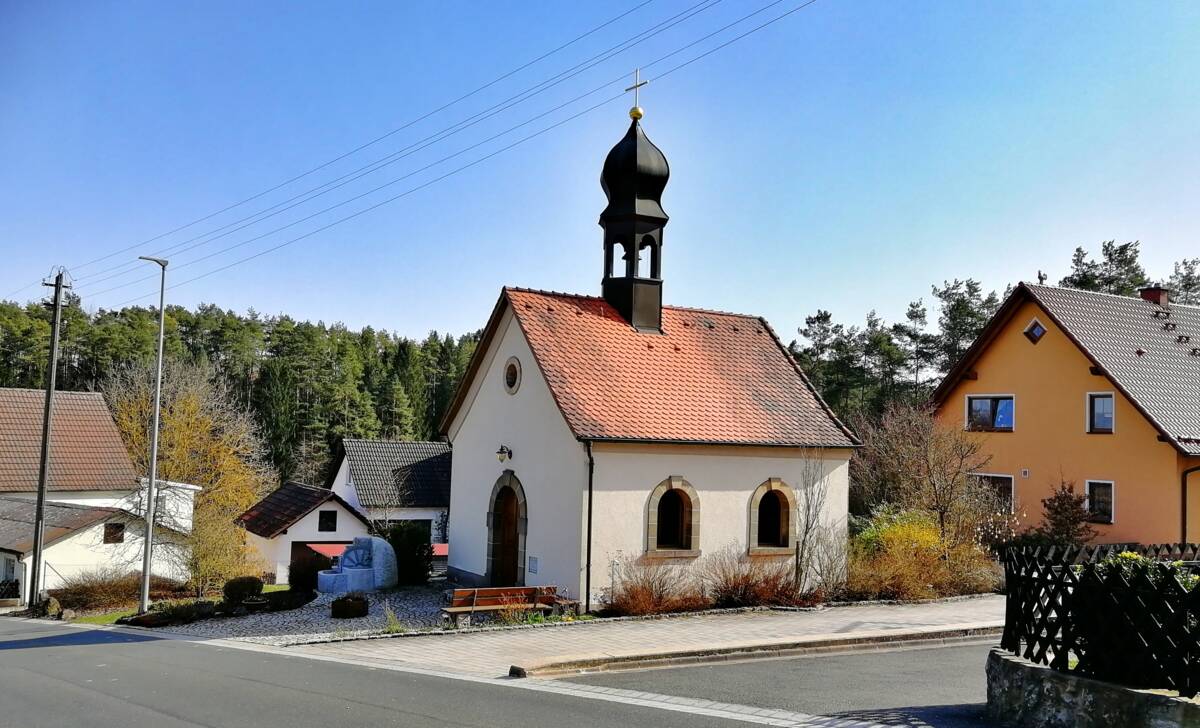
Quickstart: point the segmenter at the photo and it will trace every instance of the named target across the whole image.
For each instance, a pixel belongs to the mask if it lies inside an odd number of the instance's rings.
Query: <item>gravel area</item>
[[[368,617],[353,619],[333,619],[330,615],[330,604],[339,595],[321,594],[312,602],[300,609],[202,621],[168,628],[172,632],[201,637],[239,640],[263,644],[282,646],[324,638],[349,638],[382,633],[386,624],[385,606],[389,606],[406,630],[425,630],[441,626],[440,609],[443,603],[443,586],[401,588],[393,591],[367,594],[370,604]]]

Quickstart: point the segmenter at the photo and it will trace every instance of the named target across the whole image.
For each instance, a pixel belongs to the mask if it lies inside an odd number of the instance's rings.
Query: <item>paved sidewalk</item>
[[[369,664],[386,664],[483,677],[504,676],[513,664],[569,660],[605,655],[616,656],[739,647],[811,639],[849,637],[859,633],[898,632],[918,630],[992,627],[1003,625],[1005,597],[997,595],[968,600],[911,605],[875,605],[833,608],[812,612],[756,612],[599,623],[482,633],[421,636],[339,642],[287,648],[287,652],[344,659]]]

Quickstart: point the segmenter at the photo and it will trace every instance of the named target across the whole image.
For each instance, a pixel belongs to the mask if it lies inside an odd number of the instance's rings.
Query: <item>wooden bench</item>
[[[458,628],[470,625],[471,615],[477,612],[526,611],[539,611],[543,613],[558,613],[571,608],[572,602],[557,595],[557,586],[533,586],[531,587],[505,587],[454,589],[450,598],[450,604],[441,610],[444,621],[453,622],[454,627]]]

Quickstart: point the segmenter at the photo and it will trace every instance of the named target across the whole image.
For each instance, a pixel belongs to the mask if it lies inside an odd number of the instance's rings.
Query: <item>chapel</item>
[[[730,550],[740,558],[793,562],[799,537],[818,528],[841,550],[846,536],[849,457],[858,440],[827,406],[766,321],[756,316],[664,305],[664,231],[669,219],[661,203],[671,170],[665,156],[643,131],[641,107],[633,106],[629,128],[605,158],[600,179],[608,203],[601,213],[600,296],[504,287],[441,428],[453,448],[449,529],[451,578],[464,585],[554,585],[592,611],[628,568],[641,564],[697,565],[707,554]]]

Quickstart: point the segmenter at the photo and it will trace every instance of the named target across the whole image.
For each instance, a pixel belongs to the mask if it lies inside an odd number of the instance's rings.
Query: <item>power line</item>
[[[176,269],[192,265],[244,246],[307,221],[407,179],[506,135],[547,115],[553,113],[619,82],[623,84],[625,79],[623,74],[615,79],[527,119],[505,130],[382,184],[286,224],[208,254],[177,265]],[[784,0],[773,1],[711,32],[645,64],[642,68],[648,69],[765,11],[782,3]],[[154,276],[145,276],[89,294],[99,296],[149,280]],[[198,243],[185,249],[189,250],[206,243]],[[430,146],[435,142],[431,142],[424,147]]]
[[[374,172],[501,113],[574,77],[713,7],[723,0],[702,0],[683,11],[615,45],[488,108],[326,183],[319,185],[250,215],[176,244],[154,254],[160,256],[190,250],[287,211]],[[90,285],[120,277],[138,268],[136,262],[124,262],[79,278],[93,278]],[[623,74],[609,83],[625,78]],[[208,240],[200,240],[211,235]]]
[[[533,133],[446,173],[309,232],[175,284],[171,288],[183,286],[258,258],[298,242],[421,190],[466,170],[600,108],[624,96],[622,92]],[[799,5],[765,22],[679,64],[657,75],[656,82],[701,60],[814,4],[818,0],[807,0]],[[117,308],[142,299],[153,294],[145,294],[117,304]],[[766,7],[777,5],[783,0],[777,0]]]
[[[636,6],[600,24],[553,49],[442,105],[338,156],[274,186],[179,227],[122,249],[91,260],[76,267],[77,270],[136,248],[175,233],[252,201],[310,175],[390,137],[483,91],[550,56],[555,54],[631,14],[655,0],[644,0]]]

